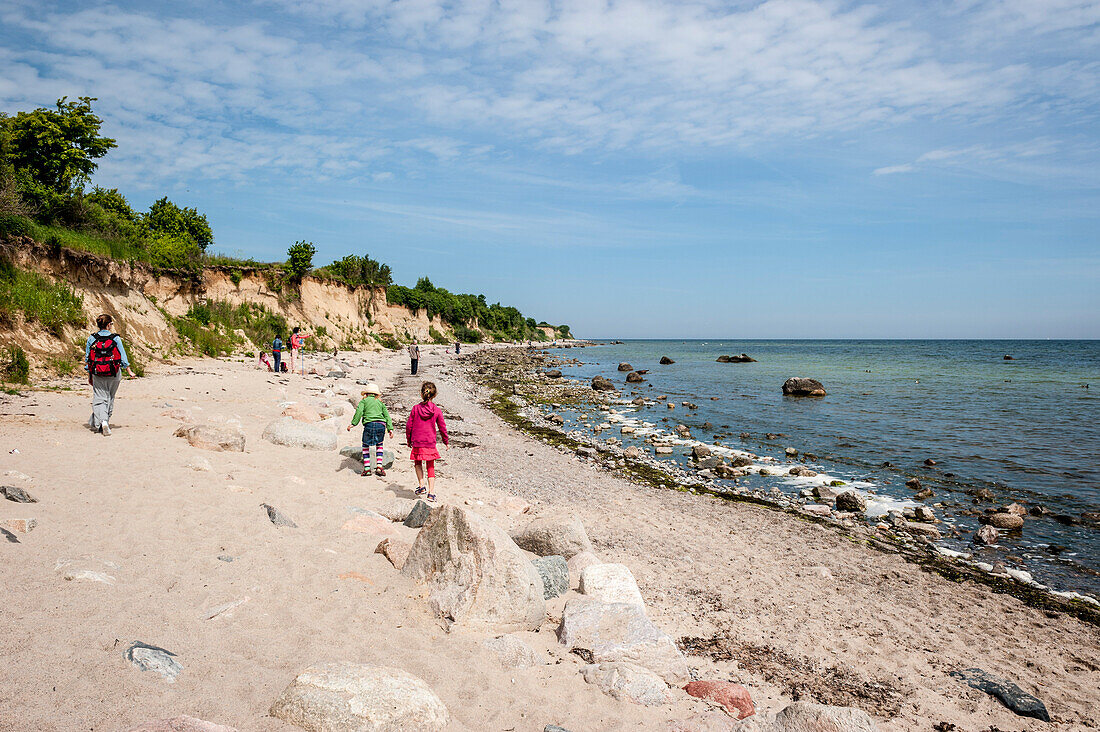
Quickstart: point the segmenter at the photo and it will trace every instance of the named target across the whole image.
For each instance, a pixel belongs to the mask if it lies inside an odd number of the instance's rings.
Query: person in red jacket
[[[413,407],[407,419],[405,432],[407,446],[411,448],[410,458],[414,463],[418,484],[416,495],[420,496],[427,493],[427,500],[432,503],[437,500],[434,489],[435,481],[434,461],[441,458],[437,448],[437,428],[445,448],[449,450],[449,437],[443,415],[442,410],[432,401],[438,392],[433,382],[424,382],[421,387],[422,402]],[[427,478],[427,488],[423,485]]]

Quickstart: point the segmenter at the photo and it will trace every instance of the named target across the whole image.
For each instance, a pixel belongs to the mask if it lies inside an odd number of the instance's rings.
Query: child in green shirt
[[[383,465],[383,443],[386,432],[393,438],[393,425],[385,405],[382,401],[379,387],[373,382],[368,384],[357,407],[351,423],[347,428],[348,432],[362,421],[363,427],[362,445],[363,467],[362,477],[372,474],[370,467],[373,460],[369,451],[377,451],[375,474],[385,476]]]

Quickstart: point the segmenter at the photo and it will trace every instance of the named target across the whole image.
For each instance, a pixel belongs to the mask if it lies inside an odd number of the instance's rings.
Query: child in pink
[[[434,461],[441,458],[436,446],[437,426],[445,448],[449,448],[449,438],[441,409],[432,400],[437,394],[436,386],[431,382],[423,382],[421,389],[422,402],[411,409],[406,425],[406,443],[411,449],[410,457],[414,464],[418,485],[416,495],[427,493],[427,501],[436,502],[436,496],[434,491],[435,477]],[[427,488],[424,487],[425,474],[427,478]]]

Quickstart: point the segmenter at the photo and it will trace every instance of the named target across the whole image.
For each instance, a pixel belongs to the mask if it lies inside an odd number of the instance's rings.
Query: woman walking
[[[103,313],[95,320],[99,330],[88,337],[85,349],[85,365],[93,391],[92,414],[87,425],[95,432],[99,432],[106,436],[111,435],[110,420],[113,414],[114,401],[121,378],[121,373],[124,369],[130,377],[134,376],[120,336],[111,331],[112,316]]]

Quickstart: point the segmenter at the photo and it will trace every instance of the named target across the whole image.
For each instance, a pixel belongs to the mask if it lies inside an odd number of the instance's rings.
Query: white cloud
[[[916,167],[912,164],[900,164],[902,165],[887,166],[878,168],[871,173],[876,176],[912,172]]]

